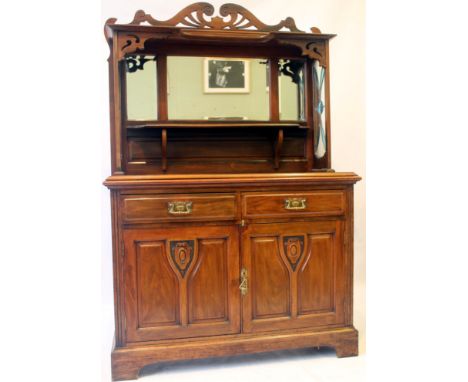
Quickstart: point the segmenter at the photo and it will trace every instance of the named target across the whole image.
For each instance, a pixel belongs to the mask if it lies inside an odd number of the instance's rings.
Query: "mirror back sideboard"
[[[353,325],[353,186],[361,178],[352,172],[335,172],[331,167],[329,40],[334,37],[313,27],[308,34],[298,29],[290,16],[275,25],[265,24],[240,5],[224,4],[217,13],[209,3],[194,3],[167,20],[158,20],[143,11],[137,11],[132,22],[123,25],[110,18],[103,29],[110,48],[109,66],[112,174],[104,183],[111,191],[115,321],[115,345],[112,355],[113,380],[135,379],[142,367],[157,362],[251,353],[293,348],[327,346],[335,348],[338,357],[358,355],[358,334]]]

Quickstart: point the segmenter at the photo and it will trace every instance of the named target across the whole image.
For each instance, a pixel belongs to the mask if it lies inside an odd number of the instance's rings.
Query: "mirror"
[[[127,115],[127,120],[153,120],[157,119],[157,84],[156,57],[149,55],[132,55],[126,57],[124,63],[125,67],[126,83]]]
[[[221,121],[259,120],[264,121],[269,119],[268,61],[264,59],[219,58],[197,57],[167,56],[168,85],[168,115],[170,120],[196,120]]]
[[[304,84],[304,70],[305,60],[278,59],[278,70],[279,106],[280,120],[303,121],[305,120],[305,107]]]

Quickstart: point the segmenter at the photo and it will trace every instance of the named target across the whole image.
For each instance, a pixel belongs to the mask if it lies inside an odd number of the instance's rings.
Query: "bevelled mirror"
[[[293,59],[278,59],[278,73],[279,77],[278,81],[279,97],[279,110],[280,120],[303,121],[305,120],[305,107],[304,84],[304,72],[305,60]]]
[[[157,63],[155,55],[135,55],[127,57],[124,63],[125,66],[126,102],[127,120],[152,120],[157,119]]]
[[[260,59],[220,58],[206,57],[167,56],[168,104],[168,114],[169,120],[229,120],[233,121],[252,120],[264,121],[269,119],[269,101],[268,60]]]

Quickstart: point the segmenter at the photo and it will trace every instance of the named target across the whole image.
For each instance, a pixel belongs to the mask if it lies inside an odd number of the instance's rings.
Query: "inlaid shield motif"
[[[303,254],[304,250],[304,236],[287,236],[283,238],[284,252],[288,260],[291,265],[293,271],[295,271],[296,267],[300,260]]]
[[[188,240],[186,241],[171,241],[170,244],[171,257],[176,267],[179,271],[183,277],[184,277],[193,259],[194,249],[194,240]]]

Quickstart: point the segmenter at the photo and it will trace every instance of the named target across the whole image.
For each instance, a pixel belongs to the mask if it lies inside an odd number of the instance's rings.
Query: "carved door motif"
[[[184,277],[187,270],[192,262],[194,253],[194,240],[187,240],[185,241],[171,241],[170,243],[171,257],[176,267],[183,277]]]
[[[255,332],[341,324],[345,323],[345,295],[348,287],[346,283],[346,271],[343,247],[343,222],[336,220],[325,221],[254,224],[249,225],[243,234],[242,266],[247,269],[249,290],[242,298],[243,310],[243,332]]]
[[[237,226],[181,227],[152,230],[146,229],[124,231],[123,281],[125,285],[124,311],[126,323],[126,342],[147,341],[240,333],[240,295],[238,287],[239,269],[238,230]]]
[[[304,250],[304,236],[284,236],[283,239],[284,252],[291,266],[294,272],[298,263],[302,257]]]

